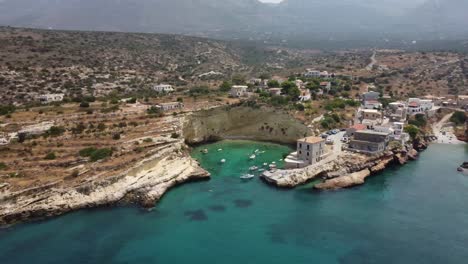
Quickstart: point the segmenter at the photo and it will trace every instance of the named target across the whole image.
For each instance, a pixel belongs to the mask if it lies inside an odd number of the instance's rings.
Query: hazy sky
[[[273,3],[278,3],[282,1],[283,0],[259,0],[260,2]]]

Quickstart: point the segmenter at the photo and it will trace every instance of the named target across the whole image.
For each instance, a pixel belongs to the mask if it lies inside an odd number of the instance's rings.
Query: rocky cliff
[[[417,156],[417,151],[413,149],[410,151],[398,149],[385,152],[381,154],[372,156],[344,151],[339,156],[332,160],[322,162],[305,168],[290,170],[279,170],[273,173],[265,173],[263,178],[267,181],[279,187],[291,188],[305,183],[313,179],[322,178],[323,182],[313,186],[318,189],[336,189],[349,187],[357,185],[363,184],[368,176],[379,172],[383,170],[392,163],[404,164],[410,159],[415,159]]]
[[[184,150],[185,146],[183,140],[165,139],[167,144],[163,144],[152,151],[152,155],[134,165],[125,172],[110,178],[100,179],[98,175],[74,186],[67,186],[60,182],[54,183],[36,188],[28,189],[17,192],[11,192],[7,186],[0,186],[0,225],[5,225],[27,220],[53,216],[80,209],[114,204],[122,201],[129,202],[136,202],[146,207],[152,207],[170,187],[183,182],[191,180],[209,178],[209,173],[199,167],[198,163],[190,157],[188,153]]]
[[[243,139],[263,141],[269,141],[290,144],[295,143],[297,139],[311,134],[306,126],[283,111],[268,107],[255,108],[243,106],[226,106],[224,107],[211,109],[193,113],[187,116],[184,126],[183,134],[186,140],[189,144],[194,144],[223,139]]]

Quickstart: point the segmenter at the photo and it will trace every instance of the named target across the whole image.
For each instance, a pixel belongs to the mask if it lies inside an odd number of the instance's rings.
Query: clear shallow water
[[[257,178],[246,182],[239,179],[240,174],[247,172],[249,166],[278,160],[289,151],[287,147],[263,143],[226,141],[194,149],[194,155],[214,175],[211,181],[186,184],[171,190],[152,212],[145,212],[137,208],[96,209],[76,212],[51,220],[22,225],[0,231],[0,263],[257,263],[468,263],[468,177],[456,173],[456,167],[468,158],[468,146],[434,145],[422,155],[421,159],[406,166],[389,170],[368,180],[366,185],[351,189],[333,192],[319,192],[303,187],[292,190],[280,190],[266,185]],[[266,150],[255,162],[249,161],[248,157],[255,149]],[[203,155],[198,151],[207,147],[210,153]],[[221,166],[218,161],[226,157],[227,163]]]

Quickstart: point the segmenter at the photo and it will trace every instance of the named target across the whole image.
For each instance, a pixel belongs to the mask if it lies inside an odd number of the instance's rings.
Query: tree
[[[419,128],[415,127],[417,126],[411,125],[407,125],[406,127],[405,125],[404,131],[409,134],[412,139],[415,139],[419,132]]]
[[[458,126],[463,124],[465,123],[467,119],[465,113],[460,111],[456,111],[452,116],[450,119],[450,121],[454,123]]]
[[[297,87],[295,83],[290,81],[286,81],[281,84],[282,89],[283,88],[282,92],[284,93],[282,94],[286,94],[290,95],[290,92],[295,89],[297,89]],[[296,92],[291,92],[294,93]],[[299,93],[300,95],[300,92]]]
[[[233,75],[231,79],[232,79],[232,83],[235,85],[244,85],[246,83],[245,78],[244,76],[240,75],[236,74],[238,75]]]
[[[269,88],[276,88],[280,86],[279,82],[276,80],[269,80],[267,84]]]
[[[228,81],[224,81],[221,85],[219,89],[219,90],[223,92],[227,92],[230,91],[230,90],[232,86],[232,84]]]

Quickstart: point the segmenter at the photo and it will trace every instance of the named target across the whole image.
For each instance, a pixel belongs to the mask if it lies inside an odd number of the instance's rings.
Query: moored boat
[[[244,179],[251,179],[255,177],[255,175],[251,174],[247,174],[243,175],[239,178]]]

